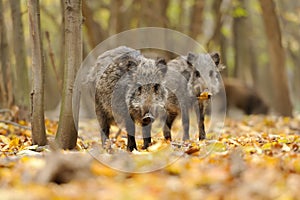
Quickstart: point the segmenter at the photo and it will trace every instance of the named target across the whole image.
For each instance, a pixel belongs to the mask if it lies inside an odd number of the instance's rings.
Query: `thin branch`
[[[18,123],[6,120],[0,120],[0,123],[10,124],[11,125],[16,126],[20,128],[26,129],[27,130],[31,130],[31,127],[27,126],[25,126],[18,124]]]
[[[13,112],[9,109],[0,109],[0,113],[4,113],[8,112],[12,113]]]
[[[62,85],[61,80],[58,74],[57,67],[55,63],[54,53],[52,48],[50,39],[50,35],[48,31],[45,32],[45,33],[48,45],[49,53],[49,55],[53,69],[53,71],[54,71],[58,86],[58,87],[60,91],[61,94],[62,91]]]

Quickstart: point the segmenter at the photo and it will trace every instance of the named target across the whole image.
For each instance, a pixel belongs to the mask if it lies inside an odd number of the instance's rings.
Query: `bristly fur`
[[[128,141],[127,148],[131,151],[136,148],[135,135],[135,123],[142,123],[145,116],[156,117],[154,112],[156,112],[157,108],[164,106],[167,94],[162,81],[167,68],[164,61],[156,61],[152,59],[148,59],[141,55],[139,51],[126,47],[118,47],[118,48],[108,51],[98,57],[97,61],[91,72],[89,78],[89,82],[95,82],[95,96],[96,114],[101,128],[102,144],[109,138],[109,129],[112,124],[124,124],[128,135]],[[147,140],[144,139],[144,145],[149,146],[151,139],[147,131]]]
[[[164,135],[166,139],[171,139],[171,134],[170,132],[173,122],[177,115],[181,113],[183,129],[184,133],[183,138],[185,140],[189,139],[189,110],[195,110],[198,119],[199,139],[205,139],[204,114],[207,100],[198,100],[202,92],[206,91],[214,95],[219,92],[220,82],[219,72],[223,67],[220,63],[220,58],[218,53],[204,54],[200,54],[188,53],[188,56],[180,56],[177,58],[168,62],[168,67],[169,75],[166,76],[166,81],[169,88],[172,88],[169,93],[166,106],[168,114],[166,124],[164,128]]]

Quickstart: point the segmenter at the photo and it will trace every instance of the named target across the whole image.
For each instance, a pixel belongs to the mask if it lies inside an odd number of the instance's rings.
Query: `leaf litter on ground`
[[[53,149],[49,146],[41,147],[32,144],[30,130],[10,124],[0,123],[0,195],[1,199],[17,199],[26,197],[26,199],[100,199],[140,199],[141,195],[145,199],[171,198],[180,199],[300,199],[300,117],[293,118],[270,116],[254,116],[246,116],[241,120],[226,119],[222,133],[216,137],[213,133],[208,133],[208,139],[203,141],[191,140],[187,142],[175,139],[171,142],[163,140],[161,136],[154,136],[152,145],[146,150],[142,150],[142,140],[138,139],[138,150],[128,154],[126,150],[126,133],[121,130],[120,134],[117,127],[112,128],[110,144],[110,152],[103,154],[114,160],[114,165],[119,167],[124,165],[143,170],[145,166],[153,164],[159,166],[163,163],[172,162],[152,172],[142,173],[123,172],[112,169],[91,156],[91,148],[100,146],[100,140],[97,131],[93,133],[91,126],[92,122],[87,122],[81,127],[76,149],[72,151],[65,151]],[[53,140],[57,127],[57,122],[46,120],[47,136],[49,140]],[[160,153],[171,149],[176,150],[169,154]],[[30,125],[27,121],[20,124]],[[181,130],[174,127],[175,132]]]

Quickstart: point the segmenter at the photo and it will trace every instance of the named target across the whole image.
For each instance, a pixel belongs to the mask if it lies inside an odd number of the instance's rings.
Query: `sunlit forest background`
[[[214,0],[210,1],[194,0],[166,0],[162,1],[150,0],[101,0],[97,1],[85,0],[82,3],[83,19],[82,23],[83,29],[83,58],[98,44],[113,35],[126,30],[141,27],[163,27],[179,31],[198,41],[209,52],[220,52],[223,64],[228,68],[222,73],[223,77],[234,77],[241,80],[251,87],[255,88],[275,113],[290,115],[290,107],[288,102],[292,102],[293,113],[299,112],[300,106],[300,1],[265,1],[267,5],[263,11],[259,1],[255,0],[250,1],[242,0]],[[31,55],[29,37],[29,28],[27,2],[26,0],[17,1],[1,0],[0,21],[1,41],[0,102],[1,108],[10,108],[14,105],[26,108],[30,107],[29,97],[31,81]],[[45,110],[54,110],[59,104],[62,88],[64,54],[63,23],[63,1],[42,0],[40,4],[41,27],[43,41],[44,57],[46,62],[45,85]],[[279,22],[280,30],[276,30],[276,22]],[[277,109],[279,103],[285,108]],[[274,65],[280,65],[280,70]],[[273,73],[278,73],[275,79]]]

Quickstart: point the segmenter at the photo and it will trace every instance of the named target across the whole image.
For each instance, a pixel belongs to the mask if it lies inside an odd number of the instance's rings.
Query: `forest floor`
[[[287,118],[271,116],[246,116],[238,120],[226,119],[222,133],[215,138],[208,134],[208,139],[201,142],[167,142],[158,138],[154,138],[154,144],[146,151],[141,150],[130,153],[124,152],[126,140],[122,133],[112,141],[111,147],[104,157],[97,157],[90,150],[97,145],[98,141],[92,137],[84,139],[84,133],[89,132],[88,125],[82,127],[76,150],[70,151],[55,150],[55,145],[42,147],[32,146],[31,131],[25,128],[30,125],[24,121],[19,121],[20,126],[4,123],[6,116],[0,115],[0,133],[0,199],[124,199],[235,199],[300,199],[300,118]],[[57,122],[46,120],[47,135],[49,140],[53,140],[57,127]],[[110,165],[127,172],[115,170],[108,166]],[[112,153],[119,156],[111,157]],[[141,146],[141,140],[137,144]],[[101,159],[106,165],[102,164]]]

